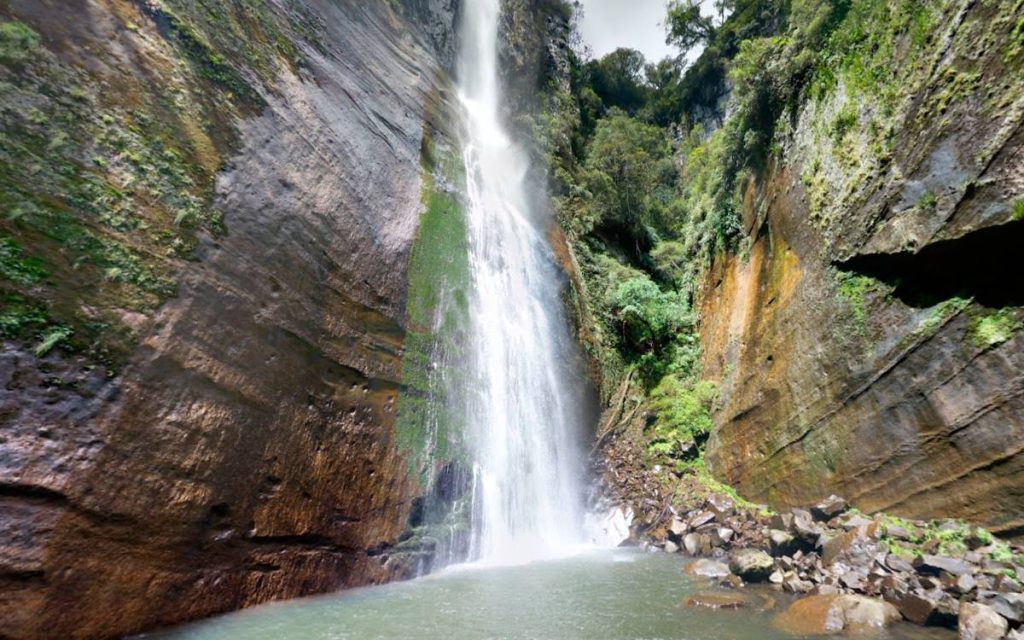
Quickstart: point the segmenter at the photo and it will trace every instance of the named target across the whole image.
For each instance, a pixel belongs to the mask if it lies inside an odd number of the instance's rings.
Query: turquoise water
[[[143,637],[152,640],[433,640],[614,640],[622,639],[753,640],[782,640],[792,637],[770,629],[771,616],[787,604],[783,595],[764,588],[738,591],[749,598],[751,606],[738,610],[701,610],[683,607],[681,602],[688,594],[721,592],[705,580],[683,575],[684,560],[678,556],[621,550],[596,552],[571,558],[516,567],[460,568],[412,581],[266,605]],[[951,640],[956,634],[902,625],[877,637],[883,640]],[[760,610],[767,598],[776,599],[776,611]]]

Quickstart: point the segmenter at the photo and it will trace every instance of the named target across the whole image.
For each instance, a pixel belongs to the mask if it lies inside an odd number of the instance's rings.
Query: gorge
[[[667,3],[666,31],[681,54],[703,47],[695,61],[649,61],[627,49],[593,60],[577,34],[578,7],[556,0],[6,0],[0,3],[0,378],[0,639],[120,638],[299,596],[351,591],[260,608],[165,632],[169,638],[488,637],[790,637],[822,631],[788,623],[814,605],[851,633],[865,607],[895,626],[884,637],[1011,637],[1024,634],[1024,309],[1013,265],[1024,216],[1024,4],[1019,0],[736,0],[710,17],[685,0]]]

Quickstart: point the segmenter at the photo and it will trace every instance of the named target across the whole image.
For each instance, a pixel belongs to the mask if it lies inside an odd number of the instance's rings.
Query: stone
[[[811,513],[815,519],[822,522],[826,522],[846,511],[848,507],[848,503],[843,499],[833,494],[810,509]]]
[[[862,538],[862,530],[858,528],[843,533],[837,536],[823,539],[822,544],[822,560],[825,566],[831,565],[838,557],[846,552],[858,539]]]
[[[715,547],[713,546],[711,536],[703,533],[698,534],[698,541],[701,555],[710,555]]]
[[[769,534],[770,550],[772,555],[777,557],[790,553],[793,549],[795,540],[794,536],[782,530],[776,529],[770,529]]]
[[[774,570],[769,577],[769,582],[773,584],[781,585],[784,580],[784,573],[780,570]]]
[[[885,534],[889,537],[897,540],[908,541],[911,539],[911,533],[906,528],[893,524],[886,524],[884,527]]]
[[[716,531],[718,539],[726,544],[730,542],[734,536],[735,532],[732,528],[726,527],[720,527]]]
[[[858,514],[853,514],[842,521],[841,526],[845,529],[851,529],[872,524],[874,521],[866,518]]]
[[[696,514],[691,517],[689,524],[691,528],[696,528],[715,520],[715,514],[709,511],[705,511]]]
[[[683,538],[683,548],[685,549],[686,553],[692,556],[697,554],[700,549],[699,538],[697,534],[693,533],[688,533]]]
[[[809,512],[798,509],[793,509],[793,521],[791,531],[795,537],[811,547],[817,546],[820,537],[823,532],[821,528],[815,523]]]
[[[889,603],[879,600],[856,595],[843,594],[841,595],[811,595],[794,602],[789,608],[774,619],[773,624],[776,628],[794,635],[827,635],[841,633],[858,634],[872,634],[901,620],[899,611]]]
[[[686,565],[684,568],[685,573],[692,576],[715,578],[723,577],[730,575],[730,568],[726,564],[714,560],[704,559],[698,559]]]
[[[663,548],[666,553],[676,553],[681,549],[678,545],[670,540],[667,540],[665,543]]]
[[[958,626],[959,640],[1001,640],[1007,633],[1009,626],[1007,620],[1001,616],[989,606],[982,604],[968,602],[961,605]]]
[[[766,581],[774,569],[774,561],[771,556],[763,551],[755,549],[738,549],[731,554],[729,564],[731,572],[749,582],[761,582]]]
[[[886,557],[885,566],[891,570],[897,572],[910,573],[914,571],[914,567],[907,561],[895,554],[890,554]]]
[[[687,532],[688,526],[686,522],[677,517],[673,517],[669,530],[670,537],[673,537],[678,540]]]
[[[770,528],[780,530],[787,530],[791,529],[793,521],[793,513],[776,513],[771,516],[769,523]]]
[[[971,592],[977,587],[977,583],[972,574],[967,573],[958,577],[953,587],[959,594],[966,594]]]
[[[743,597],[731,594],[696,594],[691,596],[686,597],[683,601],[684,606],[691,608],[724,609],[738,609],[747,606],[747,600]]]
[[[735,507],[733,500],[725,496],[717,494],[713,494],[706,499],[707,506],[716,516],[719,522],[733,514]]]
[[[1006,593],[986,591],[987,592],[978,592],[977,597],[978,601],[991,607],[999,614],[1014,624],[1024,622],[1024,595],[1017,593]]]
[[[806,593],[816,588],[825,588],[830,589],[833,594],[838,591],[833,587],[820,585],[817,587],[810,582],[801,578],[795,574],[784,577],[782,584],[784,591],[796,594],[801,594]]]
[[[886,601],[894,605],[904,617],[911,622],[921,625],[929,624],[930,620],[936,613],[938,606],[938,601],[924,595],[908,592],[897,592],[885,595]]]
[[[912,565],[920,574],[937,576],[943,571],[958,576],[974,571],[969,564],[961,560],[944,556],[925,554],[915,558]]]

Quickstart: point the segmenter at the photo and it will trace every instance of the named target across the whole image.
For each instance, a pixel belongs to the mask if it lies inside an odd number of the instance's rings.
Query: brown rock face
[[[1024,93],[1019,82],[1002,83],[1002,35],[981,45],[976,40],[1006,4],[968,3],[937,47],[935,62],[901,110],[891,157],[859,176],[816,174],[850,187],[850,195],[833,191],[826,216],[814,202],[806,176],[813,175],[814,131],[828,121],[826,112],[805,109],[783,161],[747,192],[745,224],[755,238],[748,258],[719,259],[708,274],[701,300],[705,376],[722,380],[722,405],[707,451],[712,470],[746,497],[779,506],[807,505],[835,492],[867,512],[885,510],[913,517],[962,517],[1013,538],[1024,532],[1024,342],[1021,286],[1006,273],[1024,226],[1012,211],[1024,194],[1024,129],[1020,128]],[[977,52],[980,86],[1000,85],[1000,105],[990,107],[980,89],[952,99],[943,119],[928,110],[945,88],[942,79],[967,63]]]
[[[406,265],[421,209],[420,142],[443,94],[443,73],[386,4],[310,0],[299,3],[320,28],[316,45],[299,41],[303,66],[277,65],[272,87],[256,83],[266,107],[236,122],[235,143],[217,178],[215,204],[225,213],[223,238],[202,237],[192,258],[178,264],[178,295],[136,323],[140,347],[114,378],[101,368],[53,351],[43,359],[11,343],[0,354],[0,633],[5,638],[107,638],[276,599],[406,576],[410,568],[387,552],[407,524],[411,501],[420,491],[394,441],[394,422],[401,381]],[[80,0],[73,3],[12,0],[5,12],[38,30],[48,51],[87,68],[99,83],[161,83],[166,78],[149,61],[178,56],[139,3],[116,0]]]

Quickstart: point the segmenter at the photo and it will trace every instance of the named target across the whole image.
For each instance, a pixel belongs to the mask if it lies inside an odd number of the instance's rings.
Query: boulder
[[[774,569],[774,561],[771,556],[763,551],[754,549],[740,549],[733,552],[730,557],[729,568],[734,574],[749,582],[762,582],[768,579]]]
[[[810,513],[804,510],[798,509],[793,509],[793,522],[790,530],[795,537],[811,547],[817,546],[819,538],[823,532],[821,528],[815,523]]]
[[[772,515],[769,521],[769,528],[786,531],[791,529],[793,522],[793,515],[790,513],[777,513]]]
[[[681,538],[687,532],[688,528],[686,522],[674,516],[669,528],[669,533],[671,537],[677,540]]]
[[[973,572],[972,566],[962,560],[938,555],[925,554],[916,558],[913,562],[913,566],[920,574],[936,576],[944,571],[953,575],[958,576]]]
[[[999,614],[1013,623],[1019,623],[1024,622],[1024,595],[1017,593],[1006,593],[986,591],[977,593],[977,600],[981,603],[988,605]]]
[[[895,554],[890,553],[885,560],[885,566],[892,571],[900,573],[912,573],[914,570],[913,566],[907,561]]]
[[[961,604],[958,628],[959,640],[1001,640],[1007,633],[1009,625],[1006,619],[1001,616],[993,609],[987,605],[969,602]]]
[[[769,534],[770,550],[772,555],[777,557],[786,555],[795,551],[795,540],[794,536],[782,530],[776,529],[770,529]]]
[[[691,528],[696,528],[713,521],[716,517],[714,513],[709,511],[704,511],[691,516],[689,524]]]
[[[911,540],[912,534],[906,528],[893,524],[884,525],[885,534],[889,537],[897,540],[906,541]]]
[[[937,616],[938,600],[927,595],[904,591],[898,589],[885,594],[885,600],[896,607],[903,617],[909,621],[921,625],[932,624],[932,616]]]
[[[825,566],[833,564],[840,556],[845,554],[859,540],[863,539],[863,534],[862,529],[856,528],[831,538],[824,539],[822,543],[822,560]]]
[[[835,495],[832,495],[811,508],[811,513],[816,520],[826,522],[846,511],[848,507],[848,503],[843,499]]]
[[[854,514],[842,520],[841,525],[844,529],[851,529],[872,524],[874,521],[866,518],[858,514]]]
[[[967,594],[976,588],[978,582],[974,579],[973,575],[968,573],[969,574],[964,574],[958,577],[953,587],[955,591],[961,594]]]
[[[720,522],[729,516],[733,513],[735,506],[733,500],[725,496],[716,494],[712,494],[706,501],[707,506],[710,511],[714,512]]]
[[[887,602],[862,596],[843,594],[845,595],[815,595],[806,597],[794,603],[785,611],[777,616],[773,623],[775,627],[785,632],[796,635],[823,635],[841,633],[860,634],[875,633],[880,629],[896,623],[901,619],[899,611]]]
[[[747,601],[745,598],[731,594],[695,594],[684,599],[683,603],[685,607],[694,608],[723,609],[737,609],[747,606]]]
[[[675,543],[670,540],[667,540],[664,545],[664,551],[667,553],[676,553],[679,551],[680,547]]]
[[[699,559],[685,566],[684,570],[687,575],[703,577],[716,578],[722,577],[730,575],[730,569],[725,563],[707,559]]]
[[[697,534],[693,533],[688,533],[683,538],[683,547],[688,555],[696,555],[700,549],[699,538]]]

